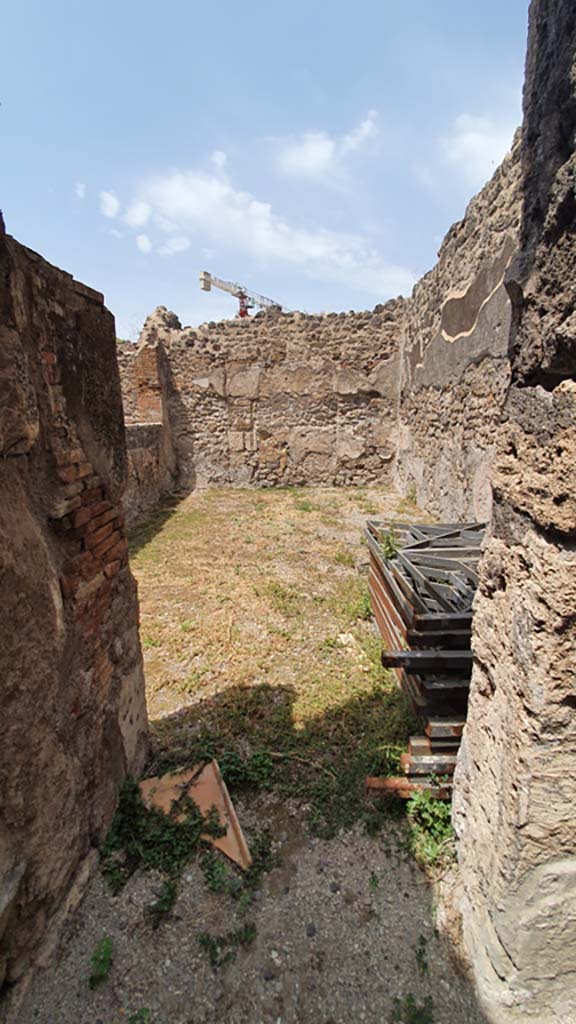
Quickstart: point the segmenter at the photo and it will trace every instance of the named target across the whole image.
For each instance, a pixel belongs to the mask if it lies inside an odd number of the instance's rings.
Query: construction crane
[[[210,291],[214,286],[238,298],[239,302],[239,318],[249,317],[249,310],[257,306],[263,309],[282,311],[282,305],[266,297],[250,291],[243,286],[236,283],[227,282],[212,275],[206,271],[201,271],[199,277],[201,290]]]

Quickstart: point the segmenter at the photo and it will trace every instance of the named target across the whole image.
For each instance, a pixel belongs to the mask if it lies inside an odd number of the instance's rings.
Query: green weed
[[[344,624],[352,624],[359,621],[367,621],[371,619],[372,613],[369,591],[363,580],[358,577],[353,577],[343,582],[336,597],[334,604],[334,609],[337,615],[342,619]]]
[[[94,948],[91,958],[91,972],[89,976],[89,985],[92,990],[107,980],[111,968],[113,951],[113,943],[109,936],[104,936]]]
[[[207,850],[201,855],[199,863],[204,876],[207,887],[211,892],[235,896],[237,895],[242,885],[241,881],[229,873],[223,860],[212,850]]]
[[[200,859],[200,864],[208,889],[213,892],[227,895],[238,901],[240,911],[244,912],[253,901],[254,895],[260,884],[263,875],[271,870],[275,863],[271,851],[271,837],[267,829],[250,836],[250,850],[252,857],[252,865],[240,876],[232,875],[223,860],[213,850],[207,850]]]
[[[222,776],[227,785],[235,789],[255,787],[262,787],[267,788],[272,778],[274,762],[270,755],[265,751],[257,751],[247,757],[242,757],[234,751],[225,751],[218,757],[218,762]]]
[[[426,791],[415,793],[408,802],[407,811],[410,828],[410,847],[417,860],[424,866],[435,866],[453,857],[453,833],[451,821],[451,807],[448,802],[436,799]]]
[[[408,994],[403,1000],[396,998],[394,1002],[391,1020],[392,1024],[434,1024],[433,1011],[433,1002],[431,997],[425,997],[423,1004],[417,1004],[412,994]]]
[[[186,792],[173,805],[169,816],[156,808],[148,809],[143,803],[138,785],[134,780],[128,779],[121,790],[118,807],[110,830],[102,847],[103,872],[113,891],[117,892],[138,867],[154,868],[171,877],[177,876],[202,843],[201,835],[222,836],[226,830],[221,827],[215,810],[204,817]]]
[[[146,1008],[142,1008],[130,1016],[127,1021],[127,1024],[151,1024],[151,1011]]]
[[[318,650],[323,653],[330,653],[334,651],[339,649],[341,645],[336,637],[327,637],[318,643]]]
[[[146,912],[150,918],[154,929],[158,928],[160,924],[168,918],[175,904],[178,892],[178,887],[175,879],[167,879],[162,884],[157,894],[157,899],[146,908]]]
[[[247,948],[255,940],[257,932],[255,923],[247,922],[246,924],[221,936],[215,936],[205,932],[201,933],[198,937],[199,944],[206,953],[213,969],[216,969],[235,959],[238,947]]]
[[[260,592],[267,596],[273,607],[285,617],[292,617],[298,615],[301,610],[302,601],[302,597],[296,590],[277,581],[268,581],[262,588]]]
[[[348,567],[354,567],[355,563],[355,559],[354,555],[350,550],[346,549],[341,549],[335,554],[334,559],[335,563]]]
[[[379,541],[384,557],[390,560],[394,559],[400,550],[400,543],[398,538],[392,527],[389,529],[379,531]]]

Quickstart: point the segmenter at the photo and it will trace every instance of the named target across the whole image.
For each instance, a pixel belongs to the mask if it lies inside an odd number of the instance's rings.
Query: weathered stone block
[[[366,443],[364,438],[356,436],[351,433],[343,431],[338,431],[336,442],[336,454],[338,458],[354,461],[362,456],[366,449]]]
[[[290,456],[295,463],[301,463],[307,455],[312,454],[330,455],[334,453],[335,445],[335,431],[331,428],[319,428],[297,427],[290,432],[289,439]]]
[[[226,384],[226,393],[232,397],[257,398],[261,373],[260,367],[251,367],[250,368],[230,371],[227,375]]]
[[[494,489],[502,499],[528,515],[545,529],[553,528],[564,533],[573,533],[576,529],[576,490],[574,486],[574,467],[576,463],[576,382],[568,379],[549,392],[541,388],[512,388],[506,406],[508,421],[500,436],[499,452],[494,477]]]
[[[234,430],[230,430],[228,433],[228,444],[231,451],[236,452],[244,451],[245,446],[244,435],[242,431]]]

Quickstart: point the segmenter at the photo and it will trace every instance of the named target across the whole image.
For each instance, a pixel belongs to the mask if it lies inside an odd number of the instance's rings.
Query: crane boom
[[[201,290],[210,291],[213,286],[230,294],[239,299],[240,305],[239,315],[242,317],[248,316],[248,310],[252,307],[257,306],[263,309],[275,309],[282,312],[282,306],[277,302],[257,293],[250,291],[243,286],[239,284],[222,280],[206,271],[201,271],[199,277]]]

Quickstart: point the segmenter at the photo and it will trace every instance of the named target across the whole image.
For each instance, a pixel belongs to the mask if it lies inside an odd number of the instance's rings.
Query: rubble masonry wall
[[[576,16],[573,0],[532,0],[521,155],[522,203],[519,249],[507,272],[506,285],[513,302],[510,337],[511,383],[499,429],[493,479],[494,510],[490,540],[481,565],[480,586],[475,605],[473,645],[475,657],[468,718],[455,779],[454,814],[464,895],[462,903],[464,941],[481,995],[492,1020],[507,1024],[531,1021],[546,1024],[576,1020],[576,833],[574,828],[576,797],[576,496],[573,473],[576,460]]]
[[[401,492],[413,492],[419,504],[444,521],[488,520],[491,507],[491,467],[494,454],[495,436],[510,380],[508,347],[512,307],[504,282],[504,274],[517,247],[521,205],[520,139],[518,134],[512,150],[486,187],[470,202],[463,220],[453,225],[441,246],[437,264],[416,286],[406,308],[402,350],[397,453],[395,480]]]
[[[165,424],[175,458],[177,484],[188,490],[198,485],[363,484],[389,480],[396,446],[398,362],[404,302],[396,299],[370,313],[310,315],[268,313],[244,320],[233,320],[182,329],[175,315],[160,307],[147,320],[137,347],[122,346],[120,354],[127,420],[135,423],[154,416]],[[159,393],[163,396],[164,410],[160,409]]]
[[[7,236],[0,217],[0,634],[0,986],[18,980],[34,959],[80,876],[86,873],[113,814],[120,785],[128,771],[139,772],[146,753],[147,725],[135,584],[128,565],[122,498],[126,477],[126,456],[114,324],[100,294],[77,282]]]

